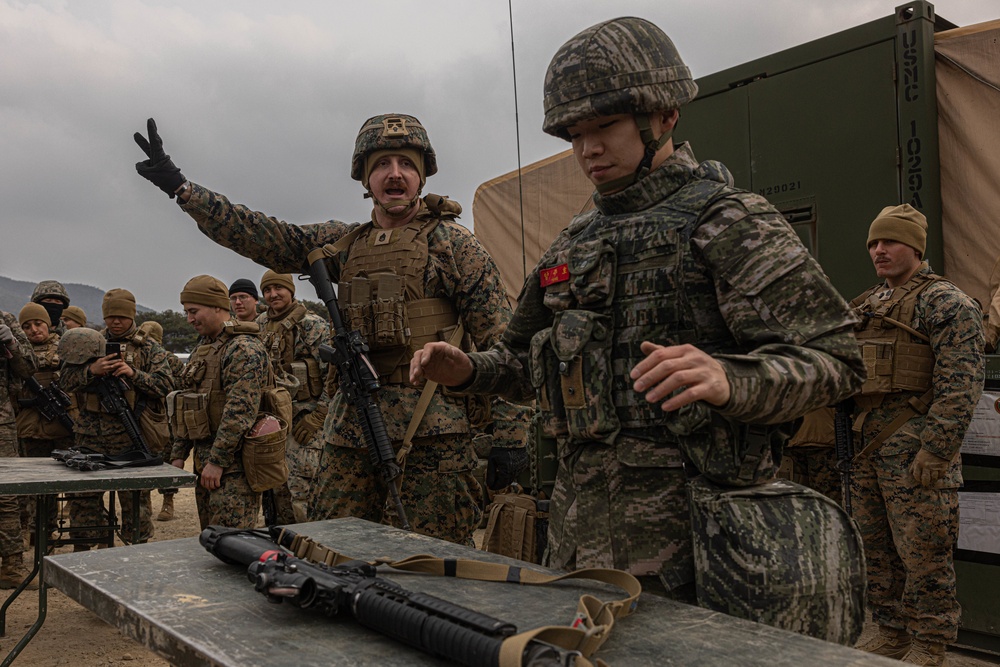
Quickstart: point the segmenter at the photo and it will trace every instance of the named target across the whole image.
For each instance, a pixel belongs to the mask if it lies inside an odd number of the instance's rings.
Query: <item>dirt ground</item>
[[[170,663],[160,658],[125,636],[55,588],[48,590],[48,612],[44,625],[14,663],[21,667],[45,667],[66,665],[94,667],[169,667]],[[175,499],[175,519],[168,522],[155,521],[155,541],[194,537],[199,531],[193,488],[180,490]],[[8,611],[6,636],[0,639],[0,657],[4,656],[34,622],[37,615],[37,591],[29,590],[22,594]],[[948,656],[953,667],[984,667],[988,665],[1000,665],[999,657],[953,649]],[[154,517],[159,510],[162,497],[154,491],[153,498]],[[57,553],[69,552],[71,547],[63,547]],[[3,590],[0,594],[4,600],[9,593]]]

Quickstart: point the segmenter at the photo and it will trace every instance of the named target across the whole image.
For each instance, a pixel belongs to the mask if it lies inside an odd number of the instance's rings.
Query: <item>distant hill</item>
[[[71,300],[71,304],[83,308],[91,324],[103,325],[101,306],[105,290],[92,286],[75,283],[63,283],[66,288]],[[29,300],[36,284],[32,282],[22,281],[0,276],[0,309],[12,313],[16,317],[20,310]],[[154,312],[149,308],[141,305],[137,305],[138,312]]]

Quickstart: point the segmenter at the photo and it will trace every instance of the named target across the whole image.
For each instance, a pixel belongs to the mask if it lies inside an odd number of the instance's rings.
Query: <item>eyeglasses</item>
[[[254,298],[249,295],[243,294],[239,294],[230,296],[230,302],[241,302],[251,300]]]

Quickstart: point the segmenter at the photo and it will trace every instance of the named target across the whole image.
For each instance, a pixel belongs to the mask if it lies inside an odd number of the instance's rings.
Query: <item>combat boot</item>
[[[946,645],[943,643],[924,640],[915,638],[909,651],[902,659],[902,662],[910,664],[935,667],[948,667],[950,664],[947,659],[946,650]]]
[[[879,625],[877,633],[869,639],[856,645],[857,649],[875,654],[889,657],[898,660],[906,656],[911,647],[912,638],[905,630]]]
[[[23,558],[22,554],[16,554],[9,556],[4,556],[0,568],[0,589],[5,590],[16,589],[26,577],[28,573],[24,569]],[[38,587],[37,580],[33,580],[27,587],[33,589]]]
[[[174,494],[164,494],[163,499],[162,506],[160,511],[156,518],[159,521],[168,521],[174,519]]]

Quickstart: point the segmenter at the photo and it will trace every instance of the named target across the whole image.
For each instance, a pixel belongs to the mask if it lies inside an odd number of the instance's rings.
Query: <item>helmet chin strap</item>
[[[371,198],[380,209],[389,217],[393,219],[398,219],[405,218],[419,202],[422,188],[418,189],[414,197],[410,200],[396,199],[392,199],[385,203],[378,200],[369,188],[363,198]],[[399,211],[393,211],[389,209],[404,207]]]
[[[650,123],[649,114],[635,115],[635,121],[639,129],[640,138],[644,145],[644,154],[636,169],[632,174],[604,183],[595,186],[600,195],[618,191],[637,182],[646,176],[651,170],[653,160],[656,154],[672,137],[673,128],[663,133],[659,138],[655,137]]]

